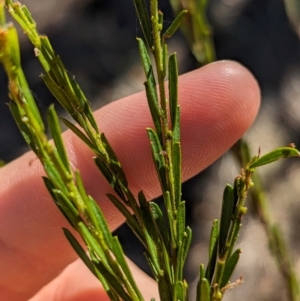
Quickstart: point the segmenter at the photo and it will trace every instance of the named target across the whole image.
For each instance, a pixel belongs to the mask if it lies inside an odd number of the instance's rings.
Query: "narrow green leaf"
[[[93,274],[97,277],[95,269],[93,263],[91,262],[89,257],[87,256],[85,251],[77,240],[69,230],[65,228],[63,228],[64,233],[66,237],[70,243],[77,254],[88,268]]]
[[[158,15],[157,13],[158,17],[158,26],[159,24],[161,28],[162,28],[164,20],[163,14],[162,11],[158,10]]]
[[[177,259],[175,274],[175,281],[179,280],[180,282],[183,278],[183,270],[185,265],[185,261],[188,253],[191,240],[191,228],[187,227],[185,232],[181,234],[181,238],[178,238],[177,247],[178,248]]]
[[[196,295],[196,301],[201,301],[201,278],[202,280],[205,276],[205,269],[204,264],[200,264],[199,271],[199,279],[197,284]]]
[[[156,222],[161,238],[166,246],[167,245],[168,245],[170,240],[170,236],[169,229],[167,226],[163,215],[162,212],[159,207],[155,202],[149,202],[149,208],[150,206],[151,213]]]
[[[71,104],[70,104],[66,101],[62,101],[65,100],[66,96],[63,91],[61,86],[58,86],[48,74],[45,75],[41,75],[41,77],[43,80],[45,84],[54,97],[55,97],[64,108],[75,120],[76,118],[76,113],[74,109]],[[76,120],[77,122],[79,121],[77,120]]]
[[[173,267],[169,264],[166,264],[170,262],[170,250],[169,245],[166,245],[162,243],[160,249],[161,250],[160,257],[162,257],[161,261],[163,262],[162,264],[164,267],[164,273],[170,283],[173,283],[175,278],[174,277],[174,271]]]
[[[149,48],[153,47],[152,46],[152,36],[151,31],[152,33],[151,25],[150,14],[148,10],[144,0],[133,0],[141,28],[145,39],[147,43]]]
[[[154,97],[153,93],[156,93],[156,90],[151,89],[151,88],[148,82],[144,82],[145,89],[148,102],[148,104],[152,118],[157,134],[161,142],[162,142],[162,133],[161,122],[159,114],[159,110],[158,108],[155,104]]]
[[[112,290],[109,284],[105,278],[99,271],[99,270],[95,268],[96,276],[100,281],[105,291],[110,299],[110,300],[119,301],[120,301],[120,298],[114,290]],[[90,259],[92,262],[96,262],[98,263],[99,261],[96,255],[90,250],[88,250],[90,255]]]
[[[111,168],[115,171],[118,181],[121,182],[126,188],[128,185],[128,183],[124,172],[122,168],[121,164],[118,159],[114,151],[108,141],[106,137],[102,132],[101,134],[101,141],[109,157],[110,161],[110,168]]]
[[[166,178],[166,166],[164,154],[159,139],[157,135],[151,128],[147,128],[147,131],[148,135],[151,145],[153,158],[157,172],[159,176],[160,184],[161,182],[162,191],[167,191],[168,189]]]
[[[95,151],[94,145],[93,144],[85,134],[81,131],[73,124],[71,122],[64,118],[60,118],[65,125],[78,137],[92,150]]]
[[[33,142],[32,135],[29,130],[26,124],[22,121],[20,113],[18,107],[14,102],[10,102],[9,105],[10,110],[18,127],[19,127],[21,133],[26,142],[36,154],[37,150],[35,145]]]
[[[249,146],[247,142],[242,137],[236,144],[237,148],[238,146],[237,154],[240,153],[240,159],[242,163],[243,161],[243,165],[245,165],[251,161],[251,156]]]
[[[162,53],[163,59],[162,57],[163,64],[163,68],[162,77],[165,78],[167,74],[168,57],[168,45],[165,43],[163,43],[162,46]]]
[[[242,179],[241,181],[241,176],[237,176],[235,179],[234,184],[233,190],[235,191],[233,191],[234,197],[234,201],[232,214],[234,214],[235,208],[236,210],[237,205],[240,195],[240,191],[242,183],[241,184]]]
[[[120,196],[120,198],[124,200],[125,198],[125,197],[122,190],[117,182],[117,180],[115,176],[113,175],[111,171],[103,161],[98,157],[94,157],[94,160],[97,166],[100,170],[101,172],[107,180],[116,193]]]
[[[5,4],[7,7],[9,12],[12,16],[21,26],[24,30],[30,28],[30,24],[26,19],[27,22],[24,21],[26,18],[26,15],[25,18],[22,15],[24,15],[24,13],[22,13],[21,4],[17,2],[17,3],[11,0],[5,0]],[[27,32],[26,34],[28,34]]]
[[[49,162],[51,162],[53,166],[54,170],[55,169],[65,185],[64,185],[67,189],[68,182],[69,184],[71,180],[72,182],[72,173],[67,170],[63,161],[59,154],[57,149],[54,146],[53,149],[51,144],[51,147],[49,142],[44,146],[45,150],[45,154],[42,156],[40,157],[45,157],[46,154],[46,157],[49,153]],[[44,161],[48,161],[48,157],[46,160],[42,160]],[[64,190],[65,189],[63,188],[60,189]]]
[[[61,211],[63,211],[64,216],[66,216],[68,217],[68,221],[70,222],[72,226],[76,227],[76,223],[77,223],[82,220],[77,209],[66,196],[64,193],[57,189],[52,189],[53,194],[55,195],[54,200],[56,200],[58,205],[60,206]]]
[[[209,247],[209,258],[210,260],[213,256],[214,249],[218,239],[219,233],[219,222],[216,218],[213,222],[211,231]]]
[[[177,109],[176,117],[175,122],[175,123],[173,127],[172,136],[173,142],[174,144],[179,143],[180,143],[180,107],[178,104]]]
[[[203,301],[210,301],[210,289],[209,282],[206,278],[202,278],[201,280],[200,289],[201,294],[200,295],[200,300]]]
[[[175,122],[177,118],[178,96],[178,67],[177,65],[176,52],[169,57],[169,65],[168,63],[169,68],[168,75],[169,79],[168,83],[169,87],[169,102],[170,110],[171,122],[174,130],[175,126]]]
[[[200,264],[199,271],[199,280],[205,277],[205,269],[204,264]]]
[[[43,180],[46,187],[48,191],[55,203],[55,204],[60,211],[70,224],[71,226],[75,228],[76,224],[75,226],[74,219],[72,222],[72,220],[68,215],[68,211],[65,210],[68,210],[64,204],[62,204],[60,199],[57,194],[57,193],[53,192],[55,191],[55,188],[51,181],[46,177],[42,177]],[[74,207],[75,211],[73,215],[79,217],[78,210],[77,213],[75,208]]]
[[[52,191],[55,190],[55,186],[53,184],[50,180],[50,179],[46,177],[42,177],[42,178],[47,189],[49,193],[55,202],[59,204],[59,199],[58,201],[56,194]]]
[[[161,269],[159,261],[158,250],[159,247],[156,239],[152,237],[145,229],[144,234],[148,251],[151,258],[151,261],[154,267],[155,272],[156,271],[160,271]],[[149,227],[147,227],[147,230],[149,230]],[[155,232],[153,231],[152,231],[153,233]],[[157,235],[156,236],[157,238]]]
[[[226,262],[225,267],[221,281],[220,285],[220,289],[221,289],[226,285],[227,285],[230,280],[230,278],[232,275],[235,269],[241,254],[241,249],[237,249]]]
[[[44,36],[40,38],[43,40],[43,45],[46,44],[51,47],[50,52],[41,50],[47,61],[50,65],[50,69],[48,73],[52,78],[55,83],[60,86],[65,95],[64,99],[60,99],[57,101],[69,102],[76,110],[81,111],[82,109],[80,101],[76,95],[72,85],[70,77],[60,57],[54,52],[48,39],[48,37]]]
[[[62,140],[61,133],[61,129],[60,127],[58,118],[54,108],[54,104],[49,107],[48,114],[48,121],[52,137],[60,157],[64,165],[68,172],[71,172],[71,170],[69,162],[65,148]]]
[[[163,39],[166,39],[172,37],[172,35],[176,32],[180,25],[182,21],[182,20],[187,13],[188,11],[186,10],[184,10],[180,12],[172,23],[168,28],[163,35]]]
[[[112,241],[113,251],[114,254],[119,264],[122,269],[122,271],[126,276],[132,290],[138,299],[139,300],[143,300],[143,298],[140,291],[139,290],[135,281],[129,268],[124,256],[124,252],[120,243],[118,239],[119,238],[115,236]]]
[[[206,270],[205,277],[211,282],[212,280],[216,264],[218,247],[219,226],[219,223],[217,219],[216,218],[213,222],[211,230],[209,246],[209,261]]]
[[[47,52],[45,56],[45,51],[44,51],[39,47],[35,47],[35,54],[38,58],[39,62],[46,72],[47,76],[51,77],[48,72],[51,72],[51,68],[49,63],[48,61],[48,57],[50,56]],[[41,44],[42,37],[40,36],[38,36],[39,44]],[[41,76],[43,77],[44,75],[42,74]]]
[[[6,71],[10,81],[14,82],[14,89],[10,84],[9,87],[11,90],[11,97],[13,97],[15,102],[19,103],[19,106],[23,107],[29,120],[33,123],[35,128],[37,132],[44,132],[44,125],[40,114],[34,99],[30,90],[25,76],[22,69],[20,59],[20,51],[19,46],[18,35],[16,30],[14,26],[10,23],[6,27],[2,34],[3,35],[1,49],[1,56],[9,65]]]
[[[26,110],[26,117],[33,125],[37,133],[41,133],[45,132],[44,124],[43,122],[35,101],[29,88],[27,81],[23,72],[21,68],[18,71],[18,80],[20,87],[20,96],[22,100],[22,104],[21,105],[24,109],[25,112]]]
[[[7,37],[9,49],[9,55],[11,56],[12,62],[16,67],[20,67],[21,66],[20,53],[19,42],[18,35],[16,29],[12,24],[8,24],[6,27]]]
[[[192,231],[190,227],[186,227],[186,228],[183,238],[184,236],[183,243],[183,252],[182,259],[183,257],[183,261],[184,263],[187,257],[191,242],[192,238]]]
[[[138,46],[141,59],[144,68],[144,72],[147,80],[152,89],[154,86],[156,92],[156,83],[154,75],[153,69],[149,55],[145,45],[142,39],[138,38],[137,37]],[[155,102],[158,104],[157,92],[155,93],[153,93]],[[156,97],[155,95],[156,93]]]
[[[157,268],[153,261],[152,260],[150,255],[149,252],[146,251],[144,254],[146,260],[150,269],[151,269],[152,274],[155,280],[158,282],[159,277],[158,277],[160,270],[157,270]]]
[[[173,210],[170,195],[169,191],[166,191],[164,195],[164,202],[167,213],[167,218],[170,222],[170,223],[174,220],[173,215]],[[175,249],[176,247],[176,225],[172,224],[173,225],[170,225],[171,244],[171,248]]]
[[[159,248],[162,246],[161,241],[158,230],[154,222],[154,220],[151,214],[149,205],[142,191],[140,191],[138,195],[138,198],[140,206],[142,219],[143,223],[142,228],[146,242],[148,251],[151,256],[151,259],[156,268],[157,271],[160,271],[161,267],[160,268]]]
[[[89,199],[86,191],[81,177],[80,172],[79,170],[75,170],[75,174],[76,184],[77,187],[80,195],[82,199],[85,204],[87,209],[90,216],[93,216],[93,212],[91,212],[92,210],[90,206],[90,201]],[[91,218],[94,222],[95,218],[96,217]]]
[[[181,147],[180,143],[175,143],[173,146],[173,158],[172,156],[173,162],[173,172],[175,191],[175,200],[178,207],[181,201],[182,189],[182,164],[181,159],[182,161],[181,152]]]
[[[49,58],[49,61],[55,57],[57,57],[51,44],[50,41],[47,36],[43,35],[38,36],[40,37],[41,42],[42,46],[41,48],[44,48]]]
[[[167,280],[165,276],[162,275],[159,279],[158,282],[158,286],[160,298],[162,300],[172,300],[172,293],[170,291],[170,284]]]
[[[141,39],[137,39],[140,55],[144,69],[144,71],[147,81],[144,83],[147,97],[148,104],[155,127],[155,128],[160,139],[161,142],[162,140],[162,131],[160,117],[161,116],[159,104],[158,99],[156,84],[153,69],[149,55],[144,43]]]
[[[99,134],[99,131],[98,126],[96,122],[90,105],[83,92],[76,81],[74,77],[69,79],[72,86],[74,92],[78,100],[81,105],[84,114],[88,119],[96,133]]]
[[[231,224],[235,198],[234,195],[234,190],[232,186],[228,184],[227,184],[224,190],[223,194],[223,198],[221,216],[220,222],[219,239],[219,258],[223,258],[226,249],[226,245],[229,229]]]
[[[227,258],[229,258],[231,255],[236,242],[236,240],[237,240],[241,225],[241,217],[240,217],[235,220],[233,220],[233,229],[231,241],[229,242],[230,244],[228,248],[227,254]],[[246,209],[245,207],[242,208]]]
[[[97,269],[102,275],[109,285],[111,289],[115,291],[121,299],[121,300],[128,301],[132,301],[132,299],[125,290],[122,284],[122,282],[115,274],[108,270],[106,266],[100,261],[96,262],[94,262],[94,265]]]
[[[45,69],[47,74],[44,78],[45,81],[50,90],[57,99],[61,104],[62,106],[66,108],[73,118],[84,128],[85,124],[86,123],[80,122],[78,111],[79,113],[89,118],[90,122],[97,132],[97,127],[93,119],[89,105],[80,89],[74,79],[70,78],[59,56],[55,54],[55,53],[47,37],[45,36],[41,36],[42,45],[38,57],[41,63]]]
[[[177,281],[175,285],[175,296],[173,300],[179,301],[183,301],[187,300],[185,298],[186,293],[185,295],[185,288],[182,281]]]
[[[66,187],[64,182],[58,172],[56,168],[50,160],[50,159],[46,157],[43,161],[42,163],[45,171],[47,175],[52,182],[55,186],[56,188],[60,190],[66,195],[68,194],[68,191]]]
[[[184,300],[188,301],[189,299],[189,286],[186,280],[184,278],[183,282],[184,292],[185,292],[184,297],[185,299]]]
[[[115,196],[111,194],[107,194],[107,196],[114,205],[123,215],[126,219],[126,221],[129,226],[136,235],[145,246],[144,236],[140,226],[137,220],[131,213]]]
[[[92,213],[93,211],[93,216],[95,217],[94,221],[94,225],[95,225],[98,231],[99,235],[103,236],[105,242],[109,249],[113,248],[112,247],[112,235],[109,228],[105,218],[101,209],[96,202],[91,196],[88,196],[88,197],[90,204]]]
[[[143,213],[142,218],[144,226],[142,228],[153,237],[157,244],[157,250],[161,250],[159,254],[155,255],[160,257],[160,262],[169,263],[171,255],[169,245],[170,241],[170,237],[169,228],[166,224],[162,213],[159,207],[156,203],[152,202],[147,202],[144,196],[141,196],[140,195],[139,201],[143,208],[142,211]],[[169,279],[173,279],[173,271],[169,264],[164,264],[164,273]],[[141,201],[141,197],[144,199]],[[153,259],[152,262],[156,262]],[[143,214],[146,210],[145,215]],[[147,245],[146,243],[146,248],[148,248]]]
[[[26,6],[19,3],[19,5],[15,5],[15,7],[21,9],[18,11],[21,11],[24,16],[25,17],[26,17],[27,22],[29,22],[31,28],[36,28],[36,24],[30,12]],[[17,2],[9,1],[12,3],[16,3]]]
[[[177,240],[179,244],[179,241],[182,241],[184,232],[185,231],[186,223],[185,219],[186,215],[185,206],[185,201],[181,201],[178,205],[177,210]]]
[[[180,281],[183,279],[183,270],[185,262],[183,259],[183,243],[181,240],[177,245],[176,265],[176,267],[174,275],[175,282]]]
[[[265,165],[278,160],[282,158],[295,157],[300,157],[300,153],[299,152],[296,148],[292,147],[282,147],[274,150],[262,156],[263,157],[256,158],[251,162],[249,164],[247,168],[251,169],[250,170],[260,166]]]
[[[149,202],[149,205],[151,213],[155,221],[158,221],[159,223],[164,221],[163,219],[163,215],[161,210],[158,205],[154,202]]]
[[[85,243],[88,247],[91,252],[95,253],[97,260],[102,262],[105,266],[107,270],[113,273],[113,271],[108,261],[107,254],[109,252],[107,246],[103,243],[103,239],[102,241],[96,240],[96,239],[92,234],[85,223],[81,221],[77,223],[77,230],[80,234]],[[99,243],[100,241],[101,245]],[[94,259],[93,262],[95,262]]]

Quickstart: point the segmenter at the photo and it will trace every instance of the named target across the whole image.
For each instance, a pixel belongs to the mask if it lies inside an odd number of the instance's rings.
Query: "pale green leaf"
[[[168,28],[163,35],[163,39],[170,38],[176,32],[179,27],[181,23],[183,18],[184,18],[188,11],[187,10],[183,10],[177,15],[175,19]]]
[[[226,249],[226,245],[228,234],[233,216],[233,211],[235,199],[234,196],[234,190],[232,186],[228,184],[227,184],[224,190],[223,194],[223,198],[221,216],[220,222],[219,239],[219,258],[223,258]]]

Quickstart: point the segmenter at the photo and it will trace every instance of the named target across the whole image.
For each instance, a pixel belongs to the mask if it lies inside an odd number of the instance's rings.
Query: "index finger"
[[[75,254],[65,239],[60,228],[68,226],[45,190],[40,176],[44,174],[38,161],[32,161],[34,155],[30,152],[0,170],[0,270],[6,272],[0,274],[0,300],[24,300],[57,275],[67,264],[74,260]],[[218,62],[180,77],[179,88],[179,98],[181,109],[183,168],[183,180],[190,178],[213,162],[237,141],[254,120],[259,106],[259,89],[252,75],[242,66],[233,62]],[[159,185],[152,162],[150,147],[145,128],[153,125],[148,110],[144,92],[142,92],[110,104],[95,113],[100,129],[105,133],[116,152],[128,177],[131,189],[136,192],[142,189],[149,200],[160,194]],[[94,165],[91,151],[69,132],[65,132],[64,137],[72,164],[80,170],[89,193],[100,203],[112,230],[121,224],[124,220],[104,195],[112,190]]]

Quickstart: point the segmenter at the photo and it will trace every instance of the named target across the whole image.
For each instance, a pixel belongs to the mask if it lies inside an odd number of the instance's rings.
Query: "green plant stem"
[[[173,10],[176,14],[180,11],[184,9],[188,10],[188,16],[182,23],[181,28],[190,46],[190,48],[196,59],[201,65],[205,65],[212,62],[216,60],[216,57],[213,39],[212,37],[213,31],[207,20],[206,14],[207,6],[209,0],[170,0]]]
[[[152,0],[150,3],[150,7],[152,27],[153,41],[154,44],[151,49],[154,55],[157,75],[160,100],[160,108],[162,112],[161,122],[162,124],[163,146],[166,153],[167,161],[166,176],[168,188],[168,195],[167,191],[163,191],[164,198],[165,200],[170,199],[171,208],[167,208],[170,212],[170,229],[172,237],[172,254],[174,255],[173,262],[176,263],[177,249],[178,247],[175,242],[177,241],[176,222],[177,219],[176,210],[177,205],[175,199],[175,193],[173,167],[172,133],[169,127],[169,118],[165,86],[165,60],[163,56],[165,44],[162,47],[162,39],[161,35],[162,25],[160,19],[157,0]],[[165,201],[167,205],[169,201]]]
[[[256,188],[251,193],[254,204],[261,223],[265,230],[268,239],[270,251],[286,284],[287,292],[290,301],[300,301],[300,283],[297,277],[297,274],[294,268],[295,264],[293,263],[292,256],[288,248],[280,228],[277,224],[273,223],[269,213],[270,210],[267,199],[262,189],[261,180],[257,174],[254,179]]]
[[[290,301],[300,301],[300,283],[294,268],[295,265],[292,261],[292,257],[286,243],[279,226],[273,223],[270,214],[269,202],[268,201],[263,190],[262,182],[258,174],[256,172],[253,176],[253,181],[255,184],[250,191],[252,201],[254,204],[260,221],[266,232],[269,244],[270,251],[275,260],[281,274],[285,281],[288,295]],[[234,150],[238,147],[241,152],[234,151],[240,163],[244,166],[251,160],[251,157],[247,143],[242,139],[237,144]]]
[[[167,160],[168,164],[167,169],[167,176],[169,187],[170,198],[172,207],[173,214],[176,210],[175,197],[174,177],[173,173],[172,160],[173,155],[172,153],[171,140],[169,128],[169,119],[167,105],[166,93],[165,89],[164,66],[163,50],[161,42],[161,36],[162,24],[159,23],[159,18],[158,11],[157,0],[153,0],[155,1],[151,1],[150,10],[151,8],[151,17],[153,32],[153,36],[154,46],[152,48],[154,55],[156,67],[159,89],[161,109],[163,113],[162,120],[163,142],[164,142],[168,159]],[[176,232],[175,234],[175,240],[176,238]],[[177,248],[174,245],[173,248]]]

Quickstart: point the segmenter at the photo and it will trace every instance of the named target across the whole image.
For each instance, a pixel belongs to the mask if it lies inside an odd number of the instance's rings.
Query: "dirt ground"
[[[281,0],[245,0],[233,1],[211,0],[209,15],[215,34],[216,51],[218,59],[231,59],[239,61],[251,70],[258,80],[262,90],[262,106],[257,121],[245,136],[252,148],[252,153],[256,154],[259,146],[264,153],[275,147],[294,142],[299,149],[300,115],[300,42],[288,20]],[[40,33],[47,34],[70,72],[75,75],[95,109],[124,96],[143,89],[141,78],[143,78],[135,38],[139,31],[132,2],[127,0],[22,0],[28,6],[37,22]],[[187,278],[193,288],[196,283],[199,263],[207,260],[207,244],[212,220],[218,216],[223,188],[227,182],[232,183],[235,176],[239,173],[239,169],[231,153],[227,153],[210,167],[184,185],[183,194],[188,206],[188,220],[194,231],[194,236],[187,269]],[[266,236],[249,201],[249,213],[243,222],[243,231],[239,238],[238,245],[243,251],[238,268],[233,278],[244,277],[244,284],[228,293],[224,300],[263,300],[281,301],[288,300],[283,282],[269,253]],[[274,221],[281,225],[287,242],[292,250],[298,275],[300,278],[300,201],[300,162],[296,160],[288,160],[263,169],[261,173],[267,195],[270,200]],[[5,74],[0,70],[0,159],[9,162],[27,150],[9,113]],[[20,33],[23,66],[32,90],[41,110],[45,114],[47,107],[55,101],[45,88],[39,76],[41,70],[33,55],[33,51],[25,36]],[[147,270],[142,253],[142,249],[130,234],[127,227],[123,226],[116,231],[120,238],[129,257]],[[180,72],[183,73],[197,67],[183,37],[179,33],[170,45],[179,53]],[[172,15],[167,0],[162,0],[161,9],[166,12],[166,19],[172,20]]]

